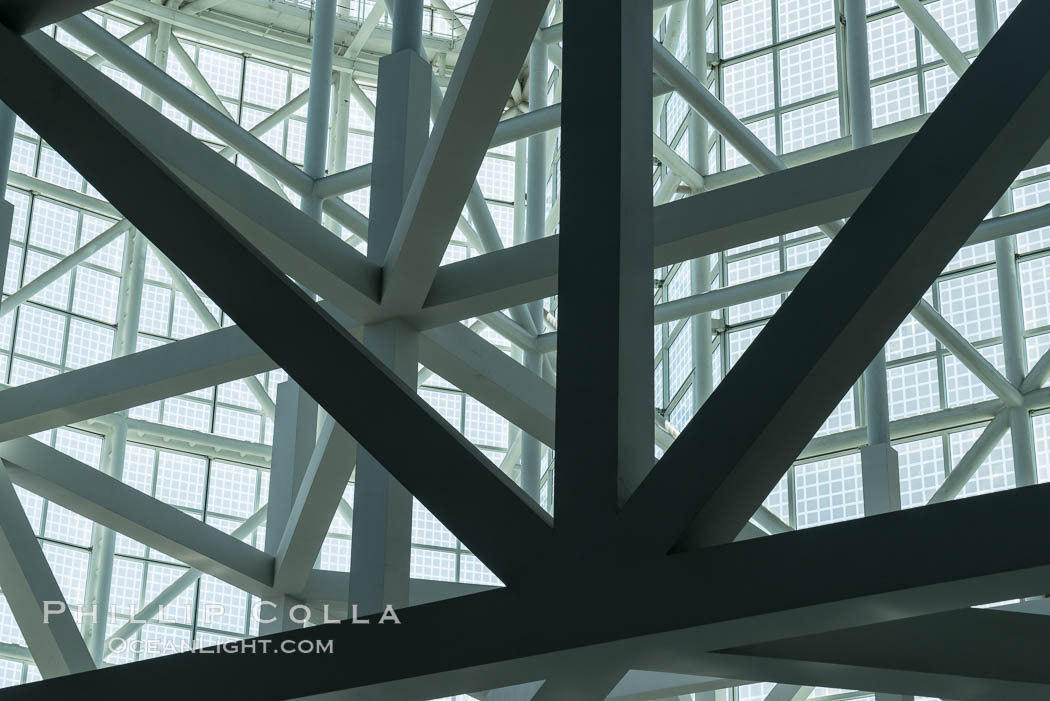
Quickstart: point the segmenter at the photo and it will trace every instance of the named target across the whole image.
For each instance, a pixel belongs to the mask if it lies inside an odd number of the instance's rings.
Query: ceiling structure
[[[0,690],[0,699],[87,698],[691,699],[713,701],[1045,699],[1050,687],[1042,652],[1049,629],[1050,550],[1042,543],[1050,482],[1050,124],[1050,5],[1033,0],[476,0],[115,0],[109,3],[0,0],[0,60],[11,69],[0,84],[0,224],[6,272],[0,316]]]

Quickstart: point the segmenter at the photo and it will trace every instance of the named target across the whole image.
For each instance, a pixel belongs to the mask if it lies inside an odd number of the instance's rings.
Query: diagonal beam
[[[37,277],[6,298],[0,306],[0,318],[11,312],[21,304],[30,299],[65,274],[125,233],[130,227],[130,223],[125,219],[119,221],[60,261]]]
[[[354,468],[357,449],[357,444],[331,417],[327,417],[321,427],[320,431],[277,549],[274,579],[274,586],[279,591],[296,594],[303,590],[341,500]]]
[[[931,497],[928,503],[937,503],[955,498],[963,490],[991,452],[1010,428],[1010,417],[1011,407],[1005,406],[998,410],[993,418]],[[1019,390],[1026,395],[1042,387],[1050,375],[1050,353],[1045,353],[1019,385]]]
[[[0,692],[2,701],[81,695],[100,698],[103,691],[140,689],[149,679],[166,679],[153,693],[158,701],[181,699],[190,694],[201,701],[220,700],[226,692],[221,685],[200,682],[237,677],[243,696],[282,700],[350,688],[378,698],[429,698],[503,687],[545,678],[554,664],[591,666],[603,661],[627,659],[633,669],[661,669],[671,659],[703,665],[706,653],[786,637],[794,637],[930,614],[1042,592],[1050,569],[1050,547],[1041,536],[1050,499],[1050,485],[1041,485],[704,549],[668,557],[592,569],[593,563],[582,563],[527,594],[510,587],[397,611],[402,625],[327,625],[268,637],[273,646],[284,640],[331,640],[338,655],[355,663],[335,666],[325,655],[175,655],[106,669],[74,680],[60,680]],[[776,571],[819,571],[831,552],[839,577],[786,578],[771,590],[766,579],[753,576],[756,561]],[[440,660],[431,653],[442,645]]]
[[[141,405],[161,399],[236,380],[274,369],[276,365],[239,328],[229,327],[124,356],[5,390],[0,405],[0,441],[18,437]]]
[[[547,4],[546,0],[522,0],[512,3],[483,0],[477,7],[454,73],[395,231],[386,262],[383,285],[383,304],[393,313],[414,312],[422,306],[483,159],[505,103],[507,92],[520,68]]]
[[[958,699],[1042,699],[1050,692],[1050,678],[1041,649],[1050,631],[1050,618],[1040,615],[982,609],[967,609],[727,649],[711,655],[704,668],[718,674],[760,674],[765,679],[791,679],[819,685]]]
[[[654,208],[654,265],[665,266],[853,215],[856,208],[912,138],[907,136],[712,190]],[[558,293],[558,235],[441,267],[422,310],[412,318],[419,326],[428,327],[505,308]],[[969,245],[1045,226],[1050,222],[1050,206],[1045,206],[982,221],[967,241]],[[1025,167],[1034,168],[1048,163],[1046,145]]]
[[[209,332],[219,330],[221,325],[199,295],[183,272],[179,269],[161,253],[155,252],[172,281],[174,291],[180,292],[199,320]],[[262,413],[271,419],[275,417],[276,406],[274,402],[258,378],[253,375],[244,379],[245,384],[259,405]]]
[[[131,135],[120,128],[106,109],[85,94],[33,46],[5,30],[0,30],[0,57],[22,65],[18,78],[3,82],[3,98],[134,223],[163,253],[188,274],[289,374],[504,581],[511,581],[544,545],[551,533],[548,516],[476,449],[327,314]],[[36,34],[34,45],[56,47],[52,40]],[[58,111],[45,108],[59,98],[66,109]],[[372,399],[367,405],[355,400],[362,393]],[[402,440],[406,430],[413,434],[414,441]],[[287,319],[287,324],[274,325],[273,318]],[[239,271],[236,277],[227,274],[231,265]],[[436,459],[443,469],[432,469]],[[122,168],[109,167],[116,160]]]
[[[653,461],[651,332],[652,326],[652,143],[638,135],[652,133],[652,46],[650,30],[653,3],[628,0],[613,3],[578,0],[565,8],[565,61],[569,68],[564,77],[562,132],[564,138],[561,226],[573,233],[559,238],[559,387],[556,413],[559,441],[555,496],[555,530],[587,547],[606,541],[618,508],[647,473]],[[594,104],[609,103],[608,115],[597,123],[593,118]]]
[[[94,663],[45,556],[4,466],[0,462],[0,587],[37,666],[44,678],[48,678],[96,669]]]
[[[1046,125],[1036,115],[1050,107],[1050,51],[1036,38],[1032,25],[1050,20],[1050,5],[1024,1],[920,131],[712,395],[624,509],[622,523],[625,541],[633,551],[668,551],[679,539],[687,547],[728,541],[737,534],[869,360],[892,333],[1046,137]],[[994,82],[997,64],[1024,62],[1025,71],[1007,85],[1000,82],[996,100],[987,100],[986,87]],[[702,470],[694,464],[701,454],[708,456]],[[787,346],[795,350],[789,358],[782,353]]]
[[[420,357],[425,366],[499,413],[513,423],[551,446],[555,445],[555,388],[462,324],[452,324],[427,331],[420,336]]]
[[[237,587],[264,597],[269,593],[273,572],[273,558],[185,513],[29,437],[25,437],[0,444],[0,455],[12,482],[93,521],[145,544]]]
[[[137,612],[130,616],[129,620],[107,637],[103,647],[104,655],[110,655],[115,649],[113,644],[117,641],[126,641],[160,613],[163,608],[175,600],[187,589],[198,581],[204,573],[198,569],[188,569],[147,603]],[[266,523],[267,505],[264,505],[230,533],[231,537],[241,540],[251,536],[258,527]]]
[[[927,9],[919,0],[896,0],[898,5],[920,32],[929,42],[954,73],[961,76],[969,67],[969,61]]]

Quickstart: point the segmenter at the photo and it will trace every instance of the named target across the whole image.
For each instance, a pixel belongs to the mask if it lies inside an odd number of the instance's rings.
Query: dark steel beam
[[[621,512],[622,539],[628,552],[651,553],[727,542],[736,536],[854,381],[1044,141],[1050,128],[1050,46],[1041,35],[1050,22],[1050,2],[1023,1],[894,163],[653,470]],[[1012,66],[1009,79],[1001,77],[1005,65]]]
[[[132,699],[149,683],[153,701],[181,700],[190,695],[199,701],[219,701],[229,695],[221,680],[236,679],[244,698],[284,699],[353,688],[363,698],[428,698],[502,687],[541,679],[566,666],[597,677],[618,664],[630,669],[661,669],[671,665],[701,664],[712,651],[955,610],[976,604],[1041,594],[1050,576],[1050,544],[1044,536],[1050,497],[1050,485],[1039,485],[646,560],[596,565],[580,558],[527,590],[506,588],[398,611],[400,625],[329,624],[265,637],[271,647],[286,641],[332,641],[334,654],[266,655],[258,644],[254,653],[212,654],[187,653],[103,669],[96,672],[0,691],[0,701],[46,698],[71,698],[74,693],[90,698]],[[766,572],[815,572],[826,566],[830,558],[837,565],[835,577],[780,577],[772,587]]]
[[[722,650],[683,668],[674,666],[666,671],[692,672],[702,668],[708,674],[759,678],[790,683],[860,689],[888,693],[931,696],[961,700],[1038,700],[1050,698],[1050,667],[1046,663],[1046,642],[1050,637],[1050,616],[983,609],[967,609]]]
[[[556,420],[558,443],[555,490],[555,530],[562,544],[592,549],[595,542],[608,543],[619,506],[653,465],[652,416],[652,224],[651,145],[637,135],[652,132],[652,79],[651,0],[578,0],[565,7],[565,70],[562,113],[562,190],[561,226],[573,234],[560,237],[559,356]],[[594,120],[595,104],[608,106],[602,119]]]
[[[547,514],[524,495],[519,488],[344,329],[256,249],[233,226],[124,128],[98,94],[91,95],[36,47],[4,28],[0,28],[0,59],[18,67],[0,85],[3,100],[54,147],[166,255],[202,287],[274,361],[282,367],[504,581],[514,581],[544,547],[552,532]],[[49,38],[38,34],[32,40],[63,62],[81,62]],[[208,150],[188,134],[183,147]],[[105,79],[110,91],[122,89]]]
[[[99,0],[0,0],[0,23],[19,34],[24,34],[106,3]]]

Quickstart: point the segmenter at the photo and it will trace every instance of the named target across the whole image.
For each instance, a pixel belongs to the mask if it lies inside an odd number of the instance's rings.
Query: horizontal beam
[[[1045,699],[1050,693],[1050,672],[1038,650],[1050,634],[1050,616],[985,609],[964,609],[955,611],[734,648],[709,655],[704,661],[688,664],[687,669],[705,669],[709,674],[758,675],[763,679],[891,693],[958,699],[1015,699],[1019,701]]]
[[[390,698],[431,698],[542,680],[554,663],[584,667],[622,661],[634,669],[658,669],[669,660],[703,659],[704,653],[786,637],[794,637],[948,611],[982,603],[1043,593],[1050,570],[1050,547],[1041,534],[1050,497],[1050,485],[1041,485],[730,544],[653,560],[594,568],[591,563],[557,563],[567,569],[528,592],[502,589],[397,611],[402,625],[328,625],[267,636],[273,646],[284,640],[331,640],[337,655],[355,663],[335,666],[323,655],[175,655],[108,668],[82,678],[10,689],[6,701],[22,701],[47,692],[57,698],[77,693],[94,697],[113,689],[137,689],[160,677],[167,683],[153,689],[156,701],[184,699],[189,693],[201,701],[220,700],[226,691],[206,681],[236,677],[245,696],[282,700],[351,688]],[[786,578],[771,589],[765,579],[753,577],[755,561],[775,571],[820,571],[831,552],[835,557],[838,577]],[[439,661],[433,657],[435,645],[445,650]],[[615,625],[609,625],[610,611],[616,611]]]
[[[561,105],[557,104],[536,111],[502,120],[496,127],[489,148],[495,148],[546,131],[560,127]],[[371,181],[372,164],[368,163],[354,168],[317,179],[314,184],[313,195],[323,198],[327,198],[368,187]]]

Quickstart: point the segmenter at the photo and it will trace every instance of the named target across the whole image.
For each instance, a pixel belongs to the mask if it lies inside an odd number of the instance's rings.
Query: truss
[[[852,138],[781,158],[741,123],[707,88],[707,59],[694,51],[687,67],[652,36],[653,0],[569,0],[551,23],[547,0],[480,0],[468,22],[444,1],[427,6],[450,25],[445,64],[436,69],[419,55],[438,40],[417,35],[423,4],[402,0],[391,7],[390,53],[363,69],[384,5],[351,22],[330,2],[287,9],[279,39],[253,34],[207,0],[184,4],[121,0],[114,5],[145,20],[122,41],[79,13],[98,2],[0,2],[0,63],[14,67],[0,84],[0,98],[97,189],[100,198],[15,173],[10,181],[119,220],[0,304],[0,318],[130,231],[122,284],[141,287],[147,240],[206,332],[137,353],[134,293],[124,294],[114,359],[4,390],[0,400],[0,585],[27,644],[0,654],[33,660],[46,680],[0,691],[0,700],[52,698],[228,699],[230,679],[244,698],[432,698],[465,693],[488,699],[641,699],[706,694],[754,679],[778,682],[766,701],[805,699],[816,685],[871,690],[879,701],[915,694],[951,699],[1045,699],[1050,679],[1041,654],[1050,625],[1038,601],[988,610],[980,605],[1046,594],[1050,553],[1044,537],[1050,485],[1037,485],[1029,411],[1050,408],[1050,353],[1025,372],[1020,303],[1003,302],[1003,372],[922,298],[962,246],[994,240],[1001,286],[1018,287],[1012,235],[1050,224],[1050,205],[1010,215],[996,205],[1021,170],[1050,164],[1049,3],[1024,0],[993,36],[981,19],[981,52],[971,65],[918,0],[899,5],[960,78],[938,109],[903,133],[871,130],[870,105],[850,104]],[[65,601],[15,492],[16,485],[97,523],[91,549],[105,568],[117,532],[190,566],[139,612],[147,620],[206,574],[276,605],[281,615],[248,650],[187,652],[124,665],[104,665],[106,643],[139,630],[144,622],[78,624],[67,611],[44,625],[41,602]],[[133,432],[146,442],[182,445],[271,467],[270,501],[228,534],[122,482],[123,447]],[[693,378],[696,417],[681,427],[654,413],[650,329],[687,318],[711,331],[713,310],[791,292],[713,391],[708,332],[692,351],[708,365]],[[240,126],[171,32],[173,25],[314,67],[310,88],[248,131]],[[894,421],[886,410],[884,345],[910,314],[993,393],[994,400]],[[762,504],[796,460],[862,448],[866,518],[795,531]],[[129,408],[244,378],[263,415],[275,419],[273,449],[130,420]],[[901,510],[897,457],[889,441],[984,422],[988,424],[925,507]],[[712,290],[708,255],[814,226],[833,240],[807,268]],[[409,578],[413,496],[500,580],[500,587],[431,582]],[[499,467],[418,395],[417,380],[433,371],[521,429]],[[506,249],[477,179],[487,150],[528,138],[528,213],[517,244]],[[328,119],[355,90],[358,70],[378,76],[374,163],[326,175],[328,135]],[[652,96],[674,91],[689,105],[695,133],[717,132],[752,164],[736,171],[708,174],[704,146],[683,157],[653,133]],[[1008,429],[1015,450],[1017,489],[954,501]],[[70,424],[105,432],[108,457],[99,471],[29,435]],[[266,145],[267,132],[309,103],[305,171]],[[868,427],[814,438],[824,420],[864,374]],[[334,516],[356,532],[350,575],[313,569]],[[652,269],[689,260],[694,294],[652,306]],[[544,206],[546,131],[561,127],[561,196],[548,219]],[[216,151],[158,113],[163,101],[228,144]],[[557,460],[551,513],[540,504],[540,454],[557,448]],[[330,643],[332,655],[269,655],[261,644]],[[86,61],[38,29],[52,22],[95,54]],[[457,228],[482,255],[441,265]],[[561,103],[546,105],[547,57],[564,69]],[[141,101],[96,68],[115,65],[149,91]],[[255,375],[278,368],[291,378],[273,398]],[[521,363],[474,332],[484,326],[517,347]],[[157,52],[171,52],[194,91],[167,75]],[[317,22],[310,51],[294,41],[295,20]],[[368,218],[340,197],[371,186]],[[653,153],[674,175],[653,194]],[[264,523],[268,531],[261,551],[242,541]],[[90,584],[93,602],[108,600],[107,576]],[[379,625],[384,604],[395,604],[400,625]],[[299,603],[315,625],[303,629],[288,612]],[[147,35],[154,44],[150,61],[130,47]],[[780,575],[818,571],[830,556],[835,576]],[[689,0],[691,22],[702,22],[705,2]],[[324,622],[329,612],[370,625]],[[557,319],[539,302],[557,294]],[[328,52],[337,28],[350,42]],[[212,302],[237,324],[224,328]],[[683,183],[693,196],[668,202]],[[237,153],[258,178],[227,159]],[[357,499],[342,498],[353,474]],[[516,82],[527,59],[530,86]],[[845,0],[846,22],[859,4]]]

